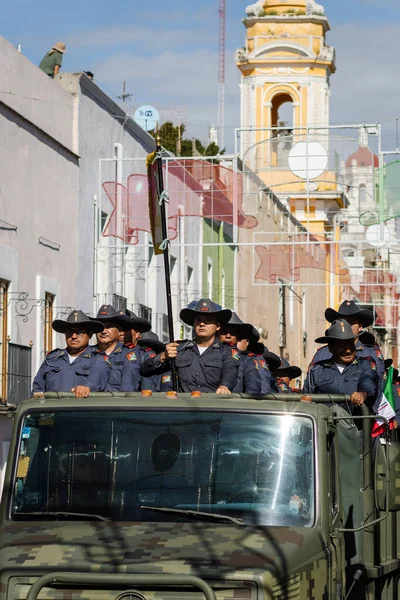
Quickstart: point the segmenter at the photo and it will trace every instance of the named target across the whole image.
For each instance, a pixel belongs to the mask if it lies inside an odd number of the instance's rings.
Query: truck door
[[[341,526],[338,499],[338,480],[339,476],[338,469],[337,450],[336,437],[331,438],[329,450],[329,507],[331,518],[331,531],[330,535],[331,539],[332,559],[330,588],[333,593],[333,598],[343,598],[345,590],[345,553],[344,538],[343,534],[338,531]]]

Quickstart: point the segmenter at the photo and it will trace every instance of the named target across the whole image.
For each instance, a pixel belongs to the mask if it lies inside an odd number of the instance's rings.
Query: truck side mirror
[[[375,469],[374,476],[376,504],[381,511],[388,510],[396,511],[400,509],[400,442],[396,442],[377,443],[375,458]],[[386,495],[386,474],[388,470],[389,476],[389,483]]]

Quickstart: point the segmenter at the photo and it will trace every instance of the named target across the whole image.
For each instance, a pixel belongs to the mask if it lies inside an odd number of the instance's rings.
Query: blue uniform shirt
[[[258,370],[260,377],[261,389],[260,394],[274,393],[275,391],[273,384],[273,379],[267,363],[265,359],[262,355],[257,355],[249,351],[248,355],[254,364],[258,366]]]
[[[367,406],[371,407],[376,398],[379,385],[379,379],[376,368],[375,362],[367,358],[357,358],[350,365],[346,366],[341,373],[333,360],[320,361],[311,367],[308,373],[303,389],[303,394],[339,394],[350,395],[357,391],[362,391],[368,393]]]
[[[89,387],[91,391],[105,391],[110,375],[110,364],[100,355],[89,346],[70,364],[67,349],[57,349],[49,353],[42,364],[33,382],[32,393],[49,391],[70,392],[72,388],[81,385]]]
[[[237,373],[237,381],[232,391],[235,393],[248,393],[261,394],[261,380],[258,363],[246,352],[239,351],[236,344],[230,344],[225,342],[224,344],[229,348],[235,350],[234,357],[239,356],[239,361]]]
[[[164,364],[152,374],[148,376],[141,376],[140,369],[146,358],[155,358],[157,353],[151,348],[146,348],[136,345],[129,344],[125,346],[127,350],[125,363],[123,369],[121,381],[121,391],[125,392],[143,390],[149,390],[155,392],[172,391],[172,381],[171,372],[164,367]]]
[[[378,346],[368,346],[364,345],[358,340],[356,343],[357,358],[369,358],[375,361],[379,378],[382,379],[385,372],[384,359],[382,354]],[[309,370],[315,364],[319,362],[332,359],[332,356],[327,345],[318,349],[311,362],[309,366]]]
[[[183,392],[199,391],[204,392],[215,392],[219,386],[226,386],[231,392],[236,384],[238,367],[240,358],[238,350],[216,341],[200,355],[197,345],[195,341],[184,341],[179,344],[176,364],[178,379],[178,391]],[[145,358],[141,370],[143,376],[154,374],[162,365],[159,354],[155,357]],[[169,369],[169,363],[164,368]]]
[[[122,371],[126,354],[124,346],[122,342],[118,342],[116,346],[110,354],[107,354],[106,351],[100,351],[97,345],[91,347],[93,351],[98,353],[105,360],[107,360],[110,365],[110,375],[109,380],[104,391],[116,392],[120,392]]]

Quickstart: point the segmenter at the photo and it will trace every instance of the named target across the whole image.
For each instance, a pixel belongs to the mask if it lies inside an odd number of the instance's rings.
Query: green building
[[[236,247],[233,243],[233,226],[223,222],[204,218],[203,225],[203,297],[207,297],[224,307],[234,309],[235,296],[235,257]],[[223,244],[219,246],[207,246],[208,243]]]

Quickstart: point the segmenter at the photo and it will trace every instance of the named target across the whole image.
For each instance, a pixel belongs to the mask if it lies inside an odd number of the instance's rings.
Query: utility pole
[[[226,0],[219,0],[219,57],[218,80],[218,144],[221,152],[224,148],[224,123],[225,119],[224,115],[225,109],[225,45],[226,23]]]

